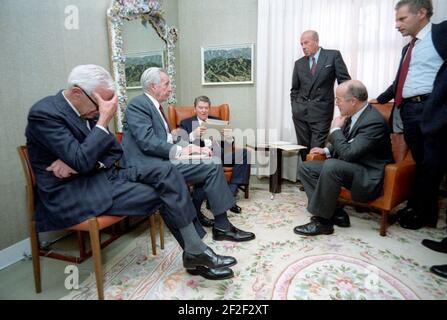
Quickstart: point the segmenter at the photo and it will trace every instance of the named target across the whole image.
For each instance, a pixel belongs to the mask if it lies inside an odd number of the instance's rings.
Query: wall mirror
[[[179,34],[175,27],[167,25],[161,10],[164,0],[112,0],[111,5],[107,12],[108,27],[110,50],[110,58],[112,74],[117,84],[118,108],[115,119],[115,127],[117,132],[122,132],[122,119],[129,97],[141,93],[139,78],[144,68],[152,66],[160,66],[166,69],[171,80],[172,92],[167,103],[176,103],[175,62],[175,44]]]

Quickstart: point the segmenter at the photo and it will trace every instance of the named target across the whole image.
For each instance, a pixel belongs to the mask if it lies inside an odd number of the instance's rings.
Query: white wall
[[[224,45],[255,43],[257,35],[257,0],[180,0],[179,5],[179,33],[180,67],[178,71],[179,82],[178,87],[178,105],[192,105],[195,97],[201,95],[209,96],[213,104],[229,103],[230,107],[230,121],[233,127],[244,129],[256,127],[256,84],[242,85],[201,86],[201,46]]]

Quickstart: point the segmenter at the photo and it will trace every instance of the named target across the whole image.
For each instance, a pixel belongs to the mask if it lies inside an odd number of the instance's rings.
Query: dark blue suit
[[[250,168],[247,150],[243,148],[240,153],[238,149],[234,153],[232,144],[229,144],[222,141],[220,148],[220,150],[213,149],[214,152],[221,155],[222,162],[224,166],[233,167],[233,170],[231,179],[230,184],[236,185],[243,184],[248,184],[249,180]],[[184,130],[189,134],[198,127],[198,120],[196,116],[186,119],[182,120],[180,124],[180,128]],[[200,143],[200,146],[204,146],[204,141],[195,141],[196,144]],[[216,119],[220,120],[218,117],[209,116],[210,119]]]
[[[154,166],[170,163],[170,158],[175,154],[176,146],[172,143],[167,142],[167,132],[162,118],[149,97],[143,94],[132,99],[126,109],[123,124],[123,139],[122,144],[125,154],[124,161],[129,165],[138,167],[150,164]],[[207,198],[209,199],[211,210],[215,216],[223,213],[234,205],[235,201],[234,197],[230,191],[224,177],[223,173],[222,166],[213,162],[189,163],[175,161],[175,166],[183,178],[174,183],[181,184],[189,183],[202,186]],[[178,143],[183,144],[188,142],[183,139]],[[196,193],[197,189],[193,192]]]
[[[90,132],[85,121],[78,116],[68,103],[61,92],[53,96],[46,97],[35,104],[29,112],[26,134],[28,151],[36,179],[36,219],[38,231],[47,231],[61,229],[81,222],[92,216],[103,214],[140,215],[149,215],[159,208],[167,225],[182,245],[182,241],[178,229],[186,226],[192,222],[196,214],[185,185],[177,182],[184,179],[170,163],[154,166],[149,165],[138,168],[118,169],[116,164],[122,157],[122,148],[113,135],[93,126]],[[65,179],[58,178],[46,168],[59,159],[79,173]],[[105,165],[105,169],[97,169],[98,160]]]

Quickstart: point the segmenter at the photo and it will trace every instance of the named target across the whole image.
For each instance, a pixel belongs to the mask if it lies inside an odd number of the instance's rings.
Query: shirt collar
[[[430,22],[417,34],[416,38],[422,40],[431,32],[432,28],[432,23]]]
[[[160,105],[160,104],[154,97],[149,94],[145,92],[144,94],[151,100],[154,106],[158,109]]]
[[[79,112],[74,106],[69,99],[65,96],[64,91],[62,91],[62,94],[65,100],[66,100],[70,107],[71,107],[78,117],[80,117],[81,116]]]
[[[202,120],[197,116],[196,117],[198,121],[200,126],[202,123],[203,122],[205,121]]]
[[[309,57],[309,61],[310,59],[311,61],[314,56],[316,62],[318,61],[320,53],[321,53],[321,46],[316,53],[312,56]]]
[[[364,106],[354,114],[351,116],[351,129],[353,125],[352,124],[355,123],[364,111],[368,105],[368,102],[366,102]]]

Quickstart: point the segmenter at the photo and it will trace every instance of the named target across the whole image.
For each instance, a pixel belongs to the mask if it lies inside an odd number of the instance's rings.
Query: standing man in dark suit
[[[295,62],[292,81],[291,98],[292,113],[298,144],[308,147],[300,151],[302,159],[304,162],[308,151],[315,147],[322,147],[325,145],[333,115],[334,109],[334,83],[336,79],[338,84],[351,79],[340,52],[336,50],[327,50],[319,47],[319,37],[316,31],[309,30],[303,33],[300,40],[301,45],[305,56]]]
[[[67,89],[39,101],[30,109],[26,131],[27,145],[32,167],[36,178],[36,220],[38,232],[62,229],[79,223],[91,217],[103,214],[150,215],[159,208],[165,222],[177,240],[184,249],[183,258],[183,266],[192,274],[201,275],[209,279],[225,279],[233,276],[233,272],[229,267],[237,263],[233,257],[219,256],[202,242],[204,231],[200,225],[193,225],[196,214],[187,189],[181,174],[169,162],[154,164],[148,163],[144,166],[124,169],[117,164],[123,153],[120,145],[114,136],[107,128],[115,113],[118,101],[113,80],[109,73],[101,67],[94,65],[81,65],[74,68],[69,75]]]
[[[209,114],[211,103],[210,99],[206,96],[200,96],[194,99],[194,108],[196,116],[182,120],[180,124],[180,128],[186,131],[189,135],[189,141],[202,147],[206,146],[212,148],[214,154],[220,155],[224,167],[225,165],[233,168],[231,179],[229,183],[229,187],[234,196],[236,194],[238,185],[243,184],[248,184],[250,168],[247,149],[243,148],[233,150],[233,144],[234,140],[230,129],[223,132],[223,138],[218,141],[212,141],[202,136],[205,134],[206,128],[201,124],[208,119],[215,119],[222,120],[217,117],[211,116]],[[230,210],[231,211],[237,213],[241,213],[241,208],[235,204]]]
[[[367,89],[360,81],[353,80],[342,83],[336,90],[336,100],[341,115],[332,121],[329,138],[330,144],[325,148],[314,148],[309,152],[324,155],[330,159],[323,161],[306,161],[300,166],[298,174],[304,186],[308,199],[308,210],[313,216],[310,223],[294,228],[294,232],[301,235],[309,235],[332,234],[334,230],[333,224],[343,227],[350,227],[349,218],[343,209],[337,207],[337,202],[342,186],[350,189],[354,201],[364,202],[380,196],[383,189],[384,168],[387,163],[391,162],[391,150],[388,126],[383,116],[367,102],[368,96]]]
[[[149,68],[141,75],[141,82],[144,93],[132,99],[126,108],[122,143],[125,154],[126,163],[137,167],[149,164],[154,166],[172,161],[177,169],[182,175],[184,179],[177,181],[181,184],[186,182],[202,186],[208,200],[215,219],[212,231],[214,240],[247,241],[254,239],[255,235],[250,232],[243,231],[232,225],[228,219],[226,211],[235,205],[235,199],[226,182],[221,165],[211,160],[207,161],[203,160],[199,163],[187,163],[176,160],[182,155],[188,155],[195,152],[211,154],[211,150],[206,147],[202,148],[198,145],[181,143],[189,139],[181,139],[179,143],[173,143],[178,141],[172,134],[160,103],[167,100],[171,92],[170,80],[167,72],[159,68]],[[200,208],[197,208],[199,214]]]
[[[438,198],[439,188],[447,163],[447,69],[446,63],[447,53],[447,21],[437,24],[431,24],[430,19],[433,14],[433,8],[431,0],[402,0],[396,4],[396,28],[402,35],[411,37],[410,43],[403,48],[401,63],[394,84],[383,94],[378,98],[379,102],[387,102],[394,96],[395,106],[399,109],[403,124],[403,134],[416,162],[416,168],[415,181],[406,208],[397,212],[397,219],[402,227],[410,229],[418,229],[424,226],[436,227],[438,216]]]

